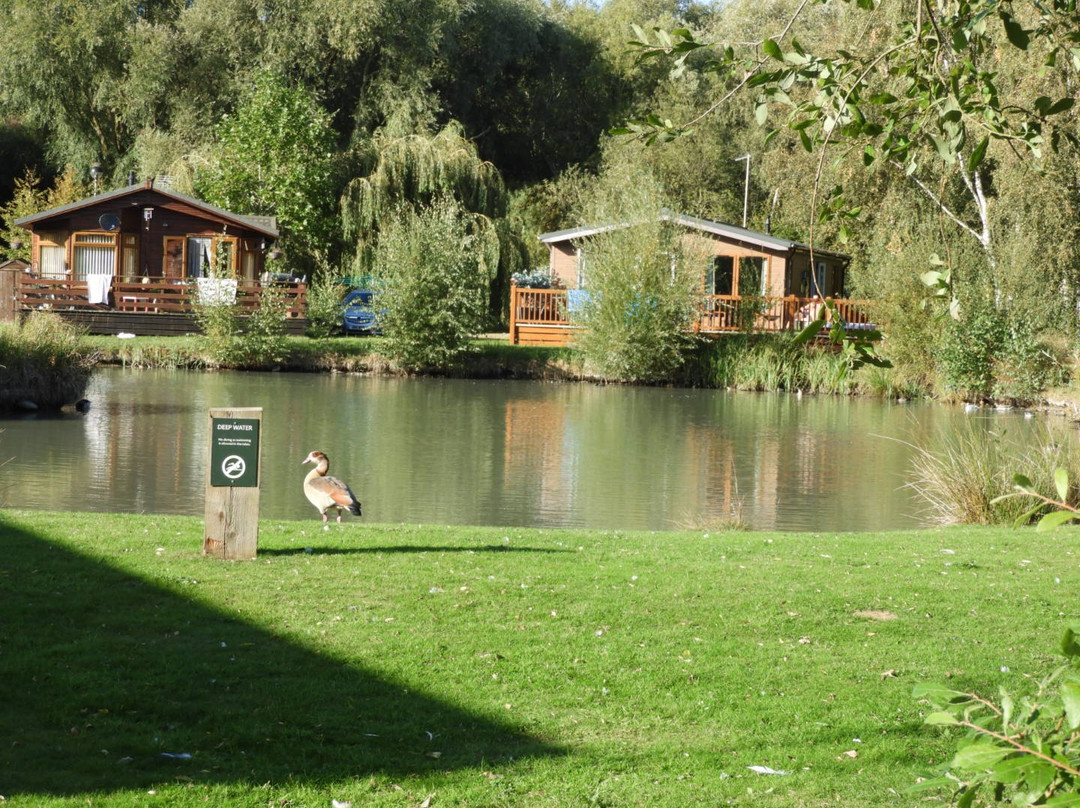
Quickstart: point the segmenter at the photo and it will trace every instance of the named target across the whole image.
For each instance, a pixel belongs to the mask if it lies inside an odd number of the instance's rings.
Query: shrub
[[[278,364],[284,360],[287,354],[286,345],[286,327],[287,303],[283,287],[273,283],[266,283],[261,288],[259,307],[247,318],[240,339],[239,353],[246,363],[266,366]]]
[[[998,399],[1029,400],[1036,398],[1046,387],[1059,383],[1064,375],[1062,362],[1041,338],[1039,331],[1031,318],[1010,310],[999,310],[984,301],[972,305],[961,321],[949,319],[945,326],[937,356],[938,367],[945,389],[971,400]]]
[[[202,348],[213,365],[226,366],[236,363],[241,355],[238,335],[240,326],[238,308],[235,304],[220,301],[208,302],[195,295],[192,305],[193,316],[203,336]]]
[[[307,314],[308,324],[306,332],[308,336],[315,338],[326,338],[340,328],[344,308],[343,301],[346,285],[332,275],[328,268],[323,266],[318,274],[309,285],[307,291]]]
[[[32,312],[23,322],[0,324],[0,409],[7,409],[27,400],[45,409],[54,409],[76,402],[84,396],[96,357],[80,345],[80,331],[64,323],[57,314],[46,312]]]
[[[481,331],[486,323],[488,286],[498,263],[498,239],[488,219],[467,212],[448,195],[419,210],[401,209],[392,222],[384,225],[376,251],[374,273],[379,302],[379,327],[386,339],[386,349],[389,356],[408,368],[447,368],[469,350],[471,336]]]

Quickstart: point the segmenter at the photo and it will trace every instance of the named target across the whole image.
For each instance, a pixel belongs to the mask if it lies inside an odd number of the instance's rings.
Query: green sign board
[[[256,419],[228,418],[211,418],[211,431],[210,485],[218,487],[258,487],[259,433],[260,421]]]

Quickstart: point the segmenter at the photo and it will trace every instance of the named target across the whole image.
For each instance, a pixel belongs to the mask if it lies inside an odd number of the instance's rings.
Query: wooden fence
[[[699,315],[693,327],[694,332],[705,334],[720,334],[744,331],[765,332],[801,330],[816,318],[823,304],[821,298],[805,298],[793,296],[778,298],[756,298],[731,295],[707,295],[702,297]],[[537,289],[512,286],[510,309],[510,344],[567,345],[574,330],[581,327],[574,316],[586,305],[587,293],[577,290]],[[861,300],[835,299],[836,311],[849,331],[866,330],[874,327],[871,301]],[[830,311],[827,319],[833,319]]]
[[[107,292],[108,303],[90,303],[88,286],[85,281],[76,281],[36,278],[24,274],[20,281],[17,296],[18,307],[22,309],[49,309],[63,311],[93,311],[112,310],[123,313],[192,314],[200,293],[196,284],[153,279],[147,282],[125,282],[113,279]],[[277,283],[285,296],[287,318],[302,318],[306,316],[306,284],[297,282]],[[235,300],[243,313],[251,313],[259,307],[264,287],[260,284],[243,284],[236,287]]]

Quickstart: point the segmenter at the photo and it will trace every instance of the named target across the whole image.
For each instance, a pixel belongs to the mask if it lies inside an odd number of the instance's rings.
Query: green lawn
[[[923,709],[909,694],[916,683],[935,680],[996,695],[999,685],[1022,690],[1024,674],[1049,667],[1066,620],[1078,617],[1078,533],[969,529],[866,535],[727,533],[635,533],[348,524],[324,532],[316,522],[262,522],[258,560],[226,563],[201,557],[202,521],[189,517],[1,512],[3,611],[0,621],[0,792],[11,805],[330,806],[333,799],[359,806],[532,806],[884,806],[925,804],[926,795],[903,791],[950,754],[950,738],[920,724]],[[757,774],[749,766],[766,766],[789,774]]]

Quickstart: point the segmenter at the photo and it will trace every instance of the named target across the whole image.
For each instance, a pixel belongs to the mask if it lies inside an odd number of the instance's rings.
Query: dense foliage
[[[32,0],[0,0],[0,251],[14,256],[12,219],[68,196],[47,186],[70,165],[64,183],[88,183],[88,166],[98,160],[113,188],[132,170],[141,177],[170,175],[176,187],[242,212],[277,216],[287,263],[301,274],[341,278],[369,272],[385,223],[449,193],[467,213],[487,217],[499,239],[498,267],[489,280],[488,311],[503,317],[510,274],[547,262],[536,233],[584,224],[589,201],[628,162],[651,173],[674,210],[749,226],[850,253],[849,295],[875,298],[887,338],[883,350],[908,385],[969,397],[1028,398],[1062,378],[1077,329],[1080,273],[1077,76],[1080,59],[1080,12],[1072,0],[970,0],[916,4],[899,0],[744,0],[702,5],[671,0],[611,0],[602,4],[532,0],[318,2],[57,0],[45,12]],[[606,132],[626,120],[653,146]],[[993,335],[993,355],[975,350],[984,333]]]
[[[468,350],[470,336],[481,331],[486,321],[487,287],[497,262],[498,241],[488,220],[466,211],[450,196],[442,196],[420,209],[404,208],[386,226],[374,259],[376,321],[386,338],[388,354],[406,368],[447,367]]]

